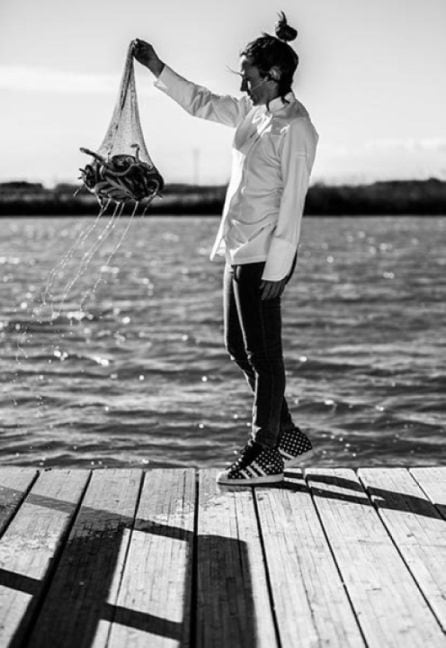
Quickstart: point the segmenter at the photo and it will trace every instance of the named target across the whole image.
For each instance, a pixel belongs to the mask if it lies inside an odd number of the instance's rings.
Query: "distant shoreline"
[[[329,216],[422,215],[446,215],[446,182],[433,178],[426,180],[376,182],[371,184],[330,186],[322,184],[316,184],[310,187],[306,199],[305,214],[309,216]],[[84,189],[75,198],[73,194],[80,185],[60,184],[51,189],[46,188],[41,184],[22,181],[0,183],[0,217],[15,216],[69,216],[94,215],[98,213],[98,204],[95,198]],[[163,198],[156,197],[148,209],[147,215],[220,215],[223,208],[226,186],[219,185],[199,186],[180,184],[167,184],[163,192]]]

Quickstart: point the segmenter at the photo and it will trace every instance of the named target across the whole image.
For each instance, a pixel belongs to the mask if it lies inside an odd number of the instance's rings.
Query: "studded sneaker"
[[[216,479],[219,484],[240,486],[247,485],[255,485],[280,482],[284,479],[284,464],[281,455],[277,448],[271,448],[265,449],[260,445],[256,443],[248,443],[241,451],[237,460],[228,468],[218,474]]]
[[[285,468],[289,468],[297,465],[302,461],[313,455],[314,451],[310,440],[297,426],[293,429],[283,433],[279,443],[278,449],[283,459]]]

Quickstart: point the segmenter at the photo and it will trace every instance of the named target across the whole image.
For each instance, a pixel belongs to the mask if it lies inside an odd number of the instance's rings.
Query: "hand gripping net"
[[[112,201],[123,205],[133,201],[137,204],[146,200],[145,208],[162,189],[164,184],[163,179],[153,163],[145,144],[140,121],[136,93],[132,45],[130,45],[121,82],[118,100],[115,106],[111,121],[103,141],[96,153],[83,147],[80,151],[92,156],[93,160],[82,169],[80,178],[88,190],[96,196],[102,209]]]

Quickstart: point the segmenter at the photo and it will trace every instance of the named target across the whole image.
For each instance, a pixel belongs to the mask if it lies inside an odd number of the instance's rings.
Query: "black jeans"
[[[238,265],[225,265],[223,299],[224,307],[224,326],[225,346],[231,357],[243,371],[249,385],[254,393],[252,420],[251,439],[265,447],[277,447],[282,432],[293,427],[292,419],[284,396],[285,388],[285,373],[282,348],[281,329],[281,297],[261,301],[260,294],[260,284],[265,262]],[[289,278],[294,270],[296,258],[291,271]]]

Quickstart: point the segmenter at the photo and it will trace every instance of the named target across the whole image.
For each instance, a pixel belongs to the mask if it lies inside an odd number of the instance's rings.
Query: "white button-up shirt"
[[[254,106],[248,97],[237,98],[227,95],[216,95],[206,88],[192,83],[165,66],[154,85],[170,96],[192,115],[225,124],[236,128],[233,144],[232,170],[219,229],[210,257],[212,261],[217,254],[225,255],[228,263],[241,264],[266,261],[261,279],[278,282],[289,274],[298,247],[303,209],[318,140],[318,135],[305,108],[290,91],[286,96],[287,104],[278,96],[267,105]]]

